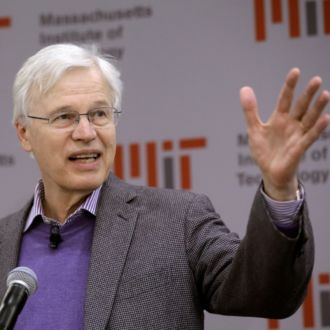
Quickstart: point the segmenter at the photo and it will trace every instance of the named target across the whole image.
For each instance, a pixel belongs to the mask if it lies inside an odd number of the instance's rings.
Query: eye
[[[72,123],[70,122],[75,121],[76,117],[76,113],[74,112],[65,112],[61,113],[57,113],[50,117],[50,120],[51,124],[57,124],[55,125],[61,124]]]
[[[96,109],[91,111],[90,114],[91,117],[96,118],[107,118],[108,116],[108,111],[105,109],[103,109],[99,108],[101,109]]]

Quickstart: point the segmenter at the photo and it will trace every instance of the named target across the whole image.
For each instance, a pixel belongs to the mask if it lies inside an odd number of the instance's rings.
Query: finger
[[[328,91],[323,91],[320,95],[315,102],[315,104],[311,110],[306,112],[304,116],[303,116],[301,120],[301,124],[303,128],[303,131],[306,132],[312,127],[313,127],[328,103],[330,98],[330,95]]]
[[[315,77],[310,80],[310,81],[303,93],[298,99],[293,109],[292,114],[293,118],[300,120],[307,110],[314,96],[321,85],[322,81],[323,80],[319,77]]]
[[[252,88],[251,88],[247,86],[241,88],[240,93],[240,98],[241,106],[242,106],[246,121],[248,129],[255,127],[260,123],[260,119],[258,111],[258,107],[256,97]]]
[[[303,137],[303,142],[302,140],[304,150],[306,151],[310,145],[312,145],[320,136],[323,131],[327,128],[330,123],[330,115],[328,114],[322,115],[324,116],[319,117],[314,126],[310,128],[310,129]]]
[[[289,112],[292,102],[295,88],[299,78],[300,74],[300,70],[297,68],[292,68],[288,74],[284,84],[279,95],[276,110],[282,113]]]

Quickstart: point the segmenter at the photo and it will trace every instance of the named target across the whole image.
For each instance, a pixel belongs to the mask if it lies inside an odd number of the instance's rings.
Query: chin
[[[75,190],[86,191],[90,192],[101,186],[106,179],[107,178],[91,178],[87,176],[86,177],[77,179],[78,180],[74,180],[70,186],[74,188]]]

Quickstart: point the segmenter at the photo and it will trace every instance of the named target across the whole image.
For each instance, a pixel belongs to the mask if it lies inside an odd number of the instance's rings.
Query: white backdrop
[[[257,169],[247,161],[248,151],[245,141],[245,126],[238,96],[240,87],[247,84],[255,88],[264,120],[272,112],[283,80],[291,67],[298,66],[302,71],[299,91],[311,76],[318,74],[322,76],[325,88],[329,89],[330,77],[329,65],[330,37],[324,30],[325,18],[323,5],[327,0],[308,1],[316,8],[316,31],[312,37],[305,29],[312,24],[305,7],[307,1],[261,0],[171,0],[167,1],[99,0],[47,0],[2,0],[0,7],[0,45],[1,53],[0,76],[1,115],[0,126],[0,165],[1,181],[0,216],[4,216],[22,206],[31,195],[39,175],[34,161],[21,151],[10,123],[12,112],[11,87],[15,74],[25,59],[43,46],[55,42],[96,42],[106,51],[115,55],[124,81],[123,115],[118,130],[118,141],[123,154],[122,176],[128,181],[145,184],[168,185],[172,178],[174,188],[187,188],[208,194],[229,227],[243,236],[250,205],[258,183]],[[330,129],[307,154],[300,170],[305,185],[316,238],[316,264],[312,282],[313,290],[305,307],[289,319],[271,324],[267,320],[206,315],[206,330],[224,329],[322,329],[329,328],[330,301],[321,303],[321,290],[326,298],[330,295],[328,239],[330,232],[329,216],[330,212],[329,155]],[[266,40],[256,41],[254,6],[260,9],[264,2]],[[298,4],[300,36],[293,38],[289,36],[290,14],[289,4]],[[272,23],[272,4],[281,4],[282,22],[277,24]],[[190,182],[182,183],[182,159],[191,167],[184,172]],[[173,165],[173,172],[169,172],[164,163],[167,157]],[[146,149],[149,145],[156,147],[154,159]],[[132,144],[140,157],[131,157]],[[151,166],[155,166],[155,175],[150,174]],[[135,159],[140,166],[130,165]]]

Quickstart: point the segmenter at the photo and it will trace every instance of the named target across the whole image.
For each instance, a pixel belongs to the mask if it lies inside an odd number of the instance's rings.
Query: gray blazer
[[[85,329],[91,330],[110,329],[114,330],[161,329],[203,329],[203,310],[221,314],[281,318],[291,315],[301,305],[313,265],[313,242],[312,233],[305,204],[297,217],[300,224],[300,232],[296,239],[287,238],[276,229],[270,221],[262,196],[257,192],[252,208],[245,238],[241,242],[236,234],[230,233],[206,196],[187,192],[134,186],[123,182],[111,175],[109,179],[103,186],[97,209],[85,305]],[[6,288],[5,280],[9,271],[17,265],[23,226],[31,206],[31,202],[20,211],[0,220],[0,296],[2,297]]]

